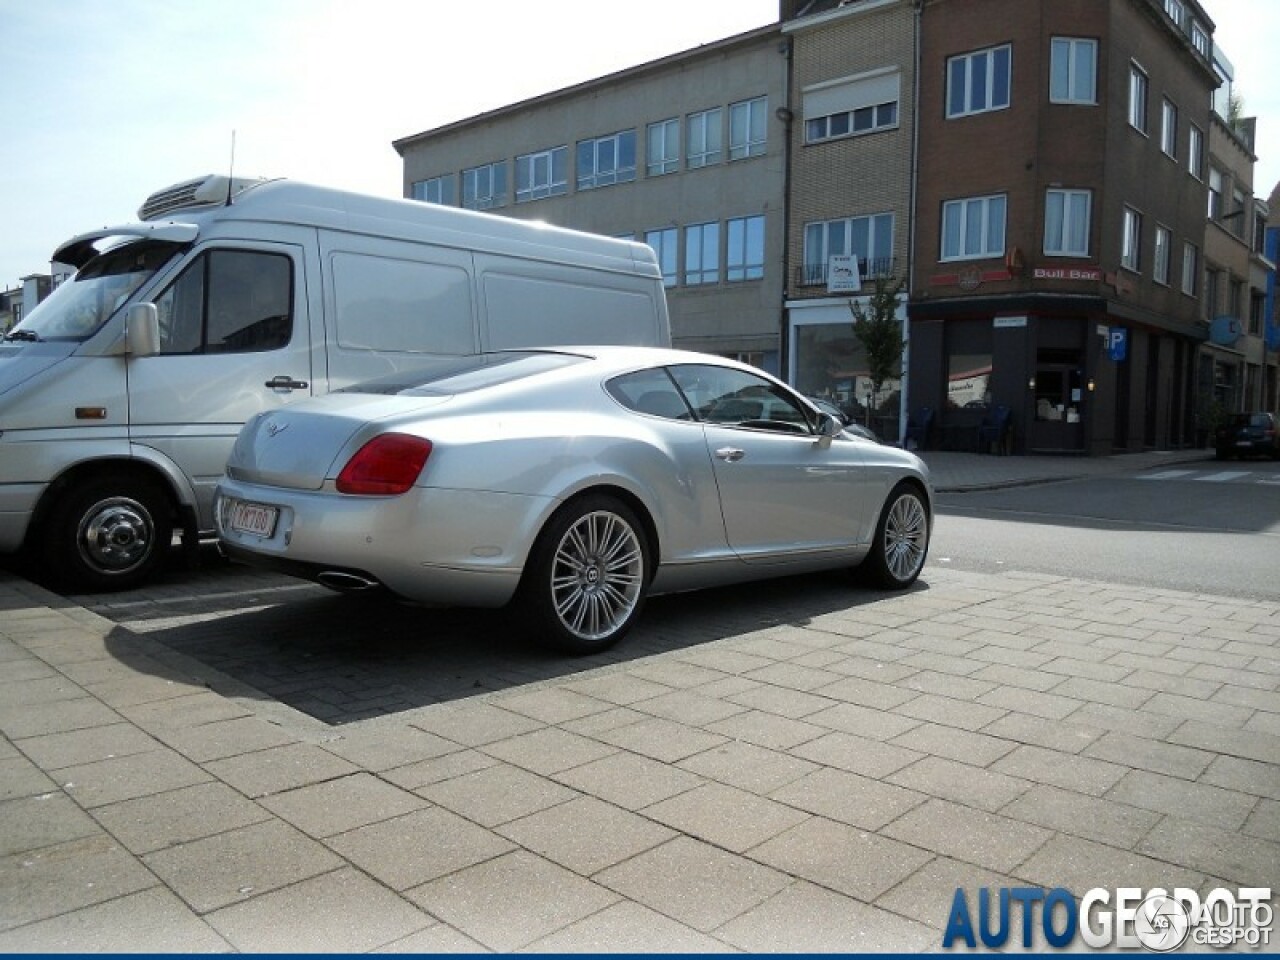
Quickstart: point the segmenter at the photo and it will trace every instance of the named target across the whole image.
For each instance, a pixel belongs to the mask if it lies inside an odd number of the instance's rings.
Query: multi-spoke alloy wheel
[[[526,606],[535,617],[542,642],[579,654],[605,649],[620,639],[633,623],[642,604],[648,572],[645,537],[636,518],[625,506],[606,497],[591,497],[572,505],[552,520],[535,546],[526,575]]]
[[[930,516],[921,495],[916,488],[905,484],[893,489],[879,522],[871,552],[866,561],[869,571],[879,585],[891,589],[904,589],[916,580],[924,565],[930,538]]]

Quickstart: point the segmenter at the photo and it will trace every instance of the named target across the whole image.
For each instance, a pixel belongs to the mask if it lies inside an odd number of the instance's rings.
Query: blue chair
[[[1009,441],[1011,433],[1011,413],[1005,405],[997,405],[984,416],[979,426],[977,439],[979,452],[990,452],[994,446],[996,452],[1002,454],[1008,453]]]
[[[918,410],[914,417],[909,417],[905,435],[905,442],[908,448],[912,448],[914,442],[914,449],[926,449],[933,421],[934,413],[931,407],[925,406]]]

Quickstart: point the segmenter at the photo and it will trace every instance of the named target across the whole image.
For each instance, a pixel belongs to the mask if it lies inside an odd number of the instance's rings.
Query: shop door
[[[1035,401],[1030,442],[1031,449],[1046,451],[1083,451],[1083,429],[1085,393],[1082,372],[1078,359],[1068,362],[1055,362],[1046,358],[1037,363],[1034,390]]]

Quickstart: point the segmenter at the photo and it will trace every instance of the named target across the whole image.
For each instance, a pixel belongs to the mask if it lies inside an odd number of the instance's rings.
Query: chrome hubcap
[[[639,537],[629,524],[616,514],[604,510],[584,515],[570,527],[558,545],[553,562],[551,590],[558,617],[566,629],[581,640],[606,639],[624,624],[639,602],[644,575],[642,550]]]
[[[135,568],[145,560],[153,547],[154,531],[150,514],[139,502],[125,497],[116,497],[99,502],[87,511],[79,526],[77,541],[82,558],[95,569],[108,574],[125,573]]]
[[[924,563],[928,534],[928,523],[926,511],[918,498],[911,494],[903,494],[891,506],[885,525],[885,560],[889,571],[897,580],[907,580],[916,574]]]

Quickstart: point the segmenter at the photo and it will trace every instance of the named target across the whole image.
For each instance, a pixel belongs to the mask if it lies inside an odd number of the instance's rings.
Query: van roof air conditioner
[[[258,178],[230,178],[220,175],[210,175],[200,178],[166,187],[148,197],[138,212],[139,218],[145,221],[157,218],[176,210],[224,205],[244,190],[266,181]]]

